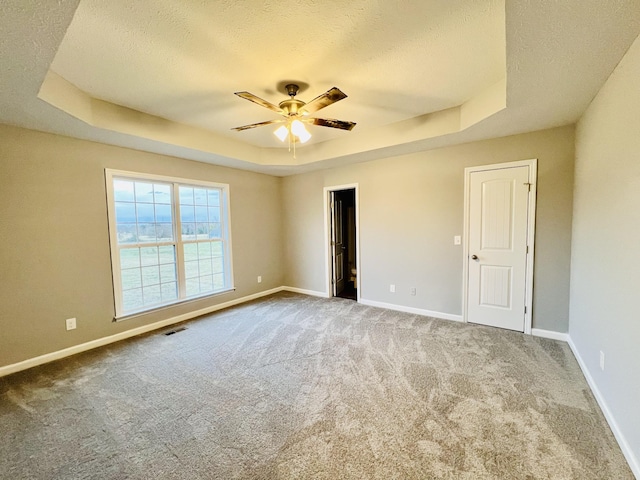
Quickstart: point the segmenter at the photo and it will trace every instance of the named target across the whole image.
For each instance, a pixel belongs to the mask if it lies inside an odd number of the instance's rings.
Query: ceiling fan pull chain
[[[294,136],[293,141],[293,158],[296,159],[296,140]],[[290,135],[291,138],[294,135]]]

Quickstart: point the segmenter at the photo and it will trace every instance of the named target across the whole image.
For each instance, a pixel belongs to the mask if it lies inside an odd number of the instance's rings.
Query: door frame
[[[326,294],[329,298],[333,297],[332,280],[332,273],[333,265],[331,239],[331,215],[330,192],[355,189],[355,213],[356,235],[355,241],[356,249],[356,264],[358,287],[356,290],[357,296],[356,301],[360,302],[362,286],[362,277],[360,257],[360,226],[359,221],[360,217],[359,208],[360,204],[359,195],[359,183],[348,184],[326,187],[324,187],[323,192],[324,222],[324,239],[325,261]]]
[[[534,274],[535,228],[537,179],[537,159],[530,159],[518,161],[470,167],[465,168],[464,179],[464,197],[463,256],[463,321],[468,324],[468,305],[469,255],[470,187],[471,173],[475,172],[513,168],[524,166],[529,167],[528,181],[530,188],[528,201],[527,238],[528,251],[526,261],[525,286],[525,303],[524,334],[532,334],[533,286]]]

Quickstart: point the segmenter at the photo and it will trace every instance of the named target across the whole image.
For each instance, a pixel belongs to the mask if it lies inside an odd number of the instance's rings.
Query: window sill
[[[235,286],[227,289],[218,291],[214,293],[201,295],[202,296],[192,297],[167,304],[162,305],[148,309],[138,311],[119,316],[113,317],[113,322],[119,322],[140,317],[157,312],[169,309],[177,306],[196,302],[212,298],[235,291]]]

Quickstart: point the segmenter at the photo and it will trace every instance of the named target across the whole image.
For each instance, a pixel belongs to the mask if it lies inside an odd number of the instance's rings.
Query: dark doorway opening
[[[332,258],[333,272],[332,278],[333,286],[333,296],[355,300],[357,299],[358,280],[356,242],[356,193],[354,188],[332,192],[331,212],[332,216]]]

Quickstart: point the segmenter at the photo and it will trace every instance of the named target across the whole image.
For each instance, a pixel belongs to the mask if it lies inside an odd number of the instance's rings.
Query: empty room
[[[640,277],[640,0],[514,0],[202,1],[3,0],[0,11],[0,479],[640,479],[640,325],[637,305]]]

